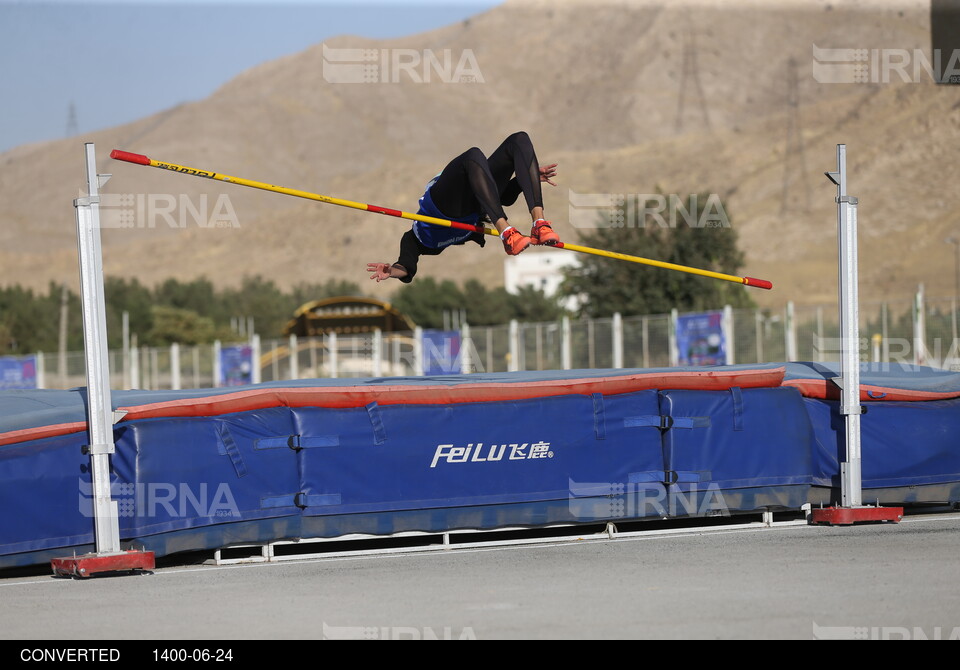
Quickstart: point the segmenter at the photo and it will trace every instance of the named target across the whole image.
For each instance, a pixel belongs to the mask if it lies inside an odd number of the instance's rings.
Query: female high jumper
[[[531,245],[556,245],[560,239],[544,216],[541,181],[556,186],[552,180],[557,175],[556,164],[540,167],[529,134],[521,131],[511,135],[487,158],[478,147],[472,147],[452,160],[427,186],[419,201],[419,215],[476,225],[491,221],[499,233],[507,255],[517,255]],[[416,275],[419,257],[423,255],[438,255],[447,247],[473,241],[484,246],[484,233],[415,221],[410,229],[401,237],[399,257],[396,263],[368,263],[367,270],[377,282],[393,278],[409,284]],[[514,204],[522,192],[533,223],[530,235],[524,235],[509,222],[502,207]]]

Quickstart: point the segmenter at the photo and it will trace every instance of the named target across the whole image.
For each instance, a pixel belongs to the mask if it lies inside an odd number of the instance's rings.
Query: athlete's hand
[[[367,271],[371,273],[370,279],[379,282],[392,277],[391,270],[391,265],[387,263],[367,263]]]
[[[556,163],[544,166],[540,166],[539,170],[540,172],[540,181],[545,182],[553,186],[557,186],[552,180],[557,174],[557,163]]]

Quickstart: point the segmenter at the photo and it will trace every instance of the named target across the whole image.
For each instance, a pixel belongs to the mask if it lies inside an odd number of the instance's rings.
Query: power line
[[[795,180],[799,180],[802,188],[800,210],[804,212],[809,211],[810,205],[810,187],[807,174],[803,140],[799,116],[799,83],[797,73],[797,62],[792,56],[787,62],[787,74],[786,78],[787,86],[787,124],[786,141],[784,157],[784,170],[781,215],[791,208],[790,192],[792,184]]]
[[[68,115],[66,127],[66,137],[69,138],[79,134],[75,104],[71,102],[68,109]]]
[[[698,98],[703,118],[704,126],[709,129],[710,123],[706,101],[700,81],[697,60],[696,42],[692,33],[688,31],[685,37],[681,70],[681,77],[676,122],[676,131],[682,130],[683,123],[686,92],[689,83],[693,88]]]

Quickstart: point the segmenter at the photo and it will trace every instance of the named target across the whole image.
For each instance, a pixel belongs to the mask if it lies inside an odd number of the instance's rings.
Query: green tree
[[[14,341],[12,333],[9,327],[4,323],[0,321],[0,355],[4,355],[12,353],[13,348],[12,347]]]
[[[202,316],[190,310],[162,305],[156,305],[151,308],[153,326],[144,339],[153,346],[168,346],[174,343],[189,345],[208,343],[218,339],[230,339],[230,333],[217,328],[211,318]]]
[[[116,349],[122,348],[122,321],[124,312],[128,314],[130,334],[136,334],[140,340],[153,328],[153,315],[151,307],[154,303],[153,291],[141,284],[136,278],[128,279],[107,276],[104,281],[105,306],[109,346]],[[142,344],[148,344],[142,340]]]
[[[509,294],[501,287],[488,290],[479,280],[471,279],[464,283],[462,291],[463,297],[462,309],[464,309],[467,323],[476,326],[482,326],[502,324],[508,322],[513,314],[511,307]]]
[[[293,287],[291,291],[291,302],[292,306],[291,313],[297,308],[311,301],[334,297],[347,296],[360,297],[365,295],[358,284],[352,281],[331,279],[324,283],[310,283],[302,282]]]
[[[542,322],[558,320],[565,314],[565,310],[560,306],[556,299],[546,296],[542,290],[529,286],[525,286],[518,289],[517,294],[508,294],[511,318],[524,322]]]
[[[280,290],[273,281],[258,276],[245,278],[239,288],[219,289],[207,278],[184,281],[172,278],[161,282],[151,289],[135,278],[104,277],[105,305],[109,348],[118,349],[122,346],[123,314],[127,313],[131,336],[136,335],[141,346],[165,346],[171,343],[195,344],[235,338],[229,327],[233,317],[253,318],[256,331],[264,338],[280,338],[285,325],[298,307],[311,300],[343,295],[363,296],[359,286],[354,282],[331,280],[321,284],[300,284],[288,291]],[[0,353],[20,354],[38,351],[54,352],[59,346],[62,286],[51,282],[46,296],[20,286],[0,287]],[[83,348],[82,317],[79,295],[68,291],[67,347],[74,352]]]
[[[197,313],[213,317],[219,302],[216,290],[211,281],[205,278],[199,278],[185,283],[171,278],[156,286],[153,292],[154,304],[193,311]]]
[[[258,276],[244,277],[240,289],[225,289],[222,293],[222,301],[226,320],[233,316],[245,317],[253,317],[255,330],[263,337],[268,338],[280,337],[284,326],[291,316],[297,306],[292,298],[284,294],[273,281]]]
[[[47,295],[39,295],[18,285],[0,289],[0,324],[4,325],[5,339],[2,345],[8,353],[23,354],[38,351],[56,351],[59,345],[61,302],[64,290],[61,285],[50,282]],[[67,346],[71,349],[82,348],[81,314],[79,296],[67,290],[68,317],[67,322]]]
[[[420,279],[401,290],[393,300],[393,305],[420,326],[426,328],[439,328],[444,326],[444,312],[463,314],[467,323],[474,326],[500,325],[514,319],[525,321],[548,321],[557,319],[565,312],[555,300],[546,296],[540,289],[525,286],[515,295],[511,295],[502,287],[488,289],[476,279],[467,280],[462,289],[449,279],[439,283],[431,277]]]
[[[393,306],[412,320],[416,325],[426,328],[441,328],[444,324],[444,312],[451,312],[463,309],[467,311],[467,321],[470,322],[470,306],[458,286],[449,279],[438,283],[433,277],[424,277],[402,288],[397,293],[392,301]]]
[[[605,317],[617,312],[626,315],[666,313],[675,308],[681,311],[694,311],[723,308],[726,304],[736,308],[755,306],[746,288],[733,283],[692,274],[592,255],[583,255],[580,266],[570,271],[561,288],[562,295],[579,297],[582,301],[581,314],[590,317]],[[622,209],[618,218],[603,215],[598,221],[598,227],[583,237],[583,245],[737,276],[745,258],[737,243],[737,233],[727,216],[717,225],[699,225],[703,222],[715,224],[714,209],[727,213],[721,202],[701,194],[696,197],[696,214],[691,210],[690,223],[680,221],[674,226],[645,221],[633,226],[621,227],[612,222],[624,219]]]

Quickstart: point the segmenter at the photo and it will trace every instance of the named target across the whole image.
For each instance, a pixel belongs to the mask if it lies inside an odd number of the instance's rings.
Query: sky
[[[300,51],[337,35],[347,34],[379,39],[415,34],[460,21],[501,4],[502,0],[283,0],[276,2],[244,0],[116,0],[108,3],[85,0],[0,0],[0,153],[23,144],[64,138],[130,122],[186,102],[201,100],[240,73],[258,64]]]

